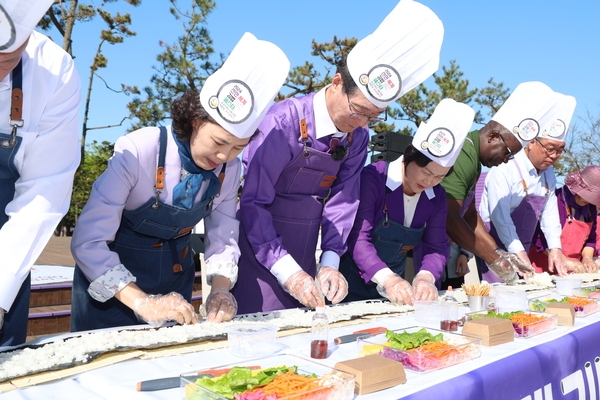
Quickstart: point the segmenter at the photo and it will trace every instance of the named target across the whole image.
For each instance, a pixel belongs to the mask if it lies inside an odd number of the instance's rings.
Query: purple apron
[[[341,165],[341,161],[335,161],[327,151],[330,145],[314,139],[314,134],[303,137],[301,128],[298,144],[305,149],[285,167],[275,186],[276,194],[272,204],[266,208],[271,213],[275,230],[282,238],[283,246],[304,271],[314,277],[316,273],[316,260],[315,256],[324,203],[330,191],[331,183],[336,177]],[[305,307],[284,290],[273,274],[252,255],[254,251],[246,236],[244,225],[240,222],[239,246],[242,254],[239,264],[238,280],[232,291],[238,303],[238,314],[243,314],[300,307]],[[291,99],[296,107],[300,120],[304,119],[302,107],[296,99]],[[326,142],[329,143],[330,136],[325,136]]]
[[[516,229],[519,239],[524,246],[525,252],[529,251],[538,222],[549,195],[549,189],[546,182],[546,192],[545,196],[529,194],[519,166],[516,160],[513,159],[517,167],[523,186],[525,193],[525,197],[519,205],[511,214],[511,218]],[[494,226],[490,220],[490,228],[489,232],[496,242],[499,247],[506,250],[506,246],[501,241]],[[486,271],[482,270],[482,278],[489,282],[502,282],[497,276],[488,270]],[[541,177],[545,180],[545,172],[543,172]]]
[[[416,228],[406,227],[403,223],[389,219],[387,203],[404,207],[404,193],[401,185],[394,191],[387,193],[384,202],[384,216],[371,232],[371,241],[377,252],[377,256],[396,274],[404,278],[407,253],[418,245],[421,241],[426,227]],[[347,251],[342,257],[340,263],[340,271],[348,281],[349,292],[343,302],[347,302],[382,298],[373,281],[365,282],[359,268]]]

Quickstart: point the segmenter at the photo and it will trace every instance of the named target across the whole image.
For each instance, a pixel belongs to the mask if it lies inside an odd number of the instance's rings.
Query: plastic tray
[[[569,299],[575,298],[581,301],[589,301],[589,304],[583,305],[573,305],[576,317],[584,317],[597,312],[600,310],[600,304],[598,299],[573,296],[565,296],[558,294],[549,294],[551,295],[540,296],[529,300],[529,307],[531,311],[545,312],[547,306],[553,302],[561,302],[570,303]]]
[[[544,333],[556,328],[558,324],[558,316],[555,314],[531,311],[525,311],[524,314],[533,314],[544,318],[537,321],[526,324],[521,327],[518,323],[512,322],[515,333],[515,338],[527,338]],[[470,320],[474,319],[478,316],[490,316],[487,311],[479,311],[481,312],[466,313],[466,319]]]
[[[394,333],[404,333],[402,332],[414,333],[423,329],[433,335],[443,334],[443,342],[453,345],[446,349],[430,352],[424,352],[417,349],[409,350],[403,350],[392,347],[386,338],[385,334],[375,335],[363,338],[359,338],[358,342],[359,354],[363,356],[371,354],[379,354],[385,357],[401,362],[405,368],[409,369],[416,372],[429,372],[437,370],[476,358],[481,355],[481,339],[474,337],[439,330],[430,328],[416,327],[411,327],[403,329],[395,330]]]
[[[573,295],[581,297],[585,297],[597,299],[600,299],[600,285],[595,285],[597,286],[590,286],[577,288],[573,289]]]
[[[353,399],[354,393],[355,375],[297,356],[285,354],[243,361],[211,368],[209,370],[239,367],[260,367],[260,369],[283,366],[296,366],[299,374],[315,374],[324,380],[320,382],[320,387],[288,396],[278,398],[278,400],[302,399],[311,400],[340,400]],[[198,375],[209,369],[181,374],[180,378],[182,398],[188,400],[222,400],[227,398],[201,386],[197,383]]]

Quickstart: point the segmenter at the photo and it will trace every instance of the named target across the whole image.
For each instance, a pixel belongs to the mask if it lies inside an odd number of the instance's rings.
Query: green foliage
[[[219,62],[215,63],[210,60],[214,53],[212,45],[212,40],[206,27],[206,19],[215,6],[215,2],[208,0],[193,0],[190,11],[179,8],[177,0],[169,0],[171,3],[170,12],[175,19],[181,21],[183,29],[183,34],[179,36],[174,44],[160,43],[165,50],[157,56],[158,66],[154,66],[155,74],[151,77],[150,81],[153,86],[148,86],[143,89],[146,98],[135,98],[127,106],[133,117],[137,118],[137,122],[132,125],[130,131],[147,126],[156,126],[169,117],[169,108],[172,100],[180,95],[188,89],[200,89],[207,77],[223,63],[225,56],[221,53]]]
[[[114,150],[114,146],[111,142],[104,141],[101,143],[94,141],[86,146],[85,157],[79,167],[75,174],[71,203],[68,213],[63,219],[57,229],[60,231],[64,225],[66,231],[70,233],[76,222],[91,193],[93,182],[104,172],[107,167],[108,161],[112,155]]]

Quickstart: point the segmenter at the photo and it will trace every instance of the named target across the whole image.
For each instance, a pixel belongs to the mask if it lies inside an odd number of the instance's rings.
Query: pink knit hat
[[[578,195],[591,204],[596,206],[600,206],[600,166],[589,166],[581,171],[568,174],[565,179],[565,183],[571,192]]]

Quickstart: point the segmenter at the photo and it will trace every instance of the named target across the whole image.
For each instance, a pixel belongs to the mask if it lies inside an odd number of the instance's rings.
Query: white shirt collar
[[[527,172],[532,176],[537,176],[541,175],[545,171],[540,171],[539,175],[535,167],[530,160],[527,153],[523,150],[522,150],[515,154],[515,161],[517,161],[518,165],[526,169]]]
[[[332,134],[336,137],[343,137],[347,134],[339,131],[332,120],[327,110],[325,98],[325,93],[330,84],[316,93],[313,99],[313,105],[315,121],[316,139]]]
[[[387,173],[386,186],[393,191],[397,189],[402,183],[403,174],[404,172],[403,155],[397,159],[389,163]],[[435,193],[432,187],[424,190],[429,200],[435,198]]]

